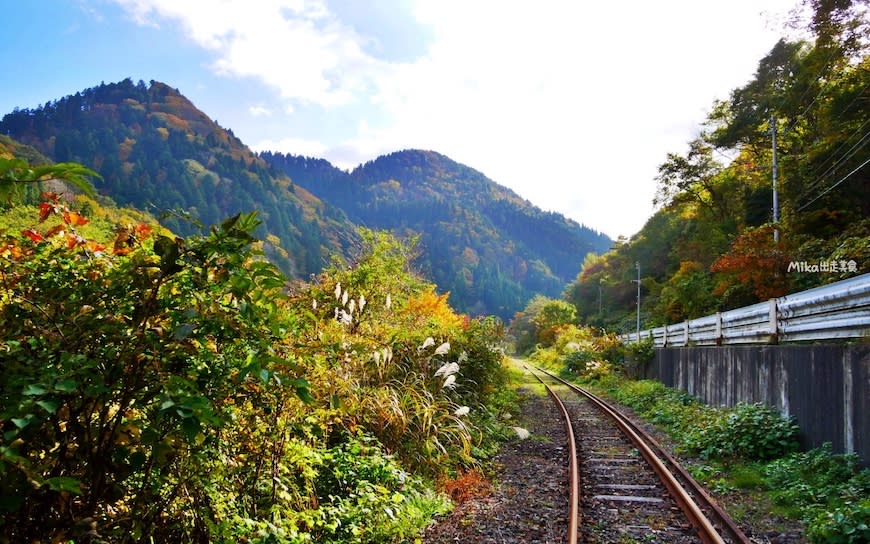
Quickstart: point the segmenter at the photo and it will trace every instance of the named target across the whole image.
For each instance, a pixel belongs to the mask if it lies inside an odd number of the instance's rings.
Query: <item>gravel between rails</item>
[[[566,434],[559,412],[549,398],[521,388],[520,393],[524,400],[516,424],[530,431],[532,436],[525,440],[515,439],[504,445],[496,457],[492,491],[488,496],[469,500],[459,505],[447,516],[426,530],[422,541],[427,544],[481,543],[504,544],[561,544],[565,542],[568,514],[567,482],[568,478]]]

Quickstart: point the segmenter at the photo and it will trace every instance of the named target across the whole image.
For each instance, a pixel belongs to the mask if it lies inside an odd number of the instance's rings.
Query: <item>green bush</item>
[[[632,343],[626,346],[626,353],[636,361],[641,364],[646,364],[653,360],[655,354],[654,343],[651,338],[646,338],[636,342]]]
[[[574,374],[580,374],[585,372],[587,368],[587,364],[595,360],[597,355],[595,352],[580,349],[567,354],[564,359],[565,364],[568,371]]]
[[[869,542],[870,536],[870,470],[859,468],[859,458],[854,454],[832,454],[830,442],[821,447],[804,452],[799,452],[771,462],[764,468],[764,478],[777,504],[795,509],[807,526],[807,534],[813,542],[850,543]]]
[[[835,507],[849,503],[854,503],[870,494],[870,469],[860,470],[858,457],[854,454],[833,454],[829,442],[820,447],[804,452],[799,452],[771,462],[766,467],[764,473],[766,483],[772,489],[777,502],[797,507],[805,519],[811,519],[819,508]]]
[[[429,521],[432,515],[447,512],[450,503],[445,497],[425,492],[419,481],[412,480],[391,457],[384,454],[375,440],[358,437],[328,452],[324,457],[324,463],[317,483],[320,515],[327,521],[313,530],[316,542],[326,544],[399,542],[418,533]]]
[[[870,498],[866,498],[856,503],[849,503],[843,506],[827,511],[819,512],[815,518],[808,524],[807,535],[813,543],[844,544],[858,544],[870,542]]]
[[[696,422],[688,441],[690,448],[705,458],[726,458],[735,457],[751,460],[764,460],[773,459],[792,452],[798,448],[797,438],[799,430],[793,420],[784,417],[774,409],[761,403],[749,404],[741,403],[730,409],[721,411],[701,422]]]

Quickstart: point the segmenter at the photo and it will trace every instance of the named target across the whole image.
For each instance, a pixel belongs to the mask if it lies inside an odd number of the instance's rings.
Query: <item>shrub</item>
[[[857,544],[870,542],[870,498],[866,498],[856,503],[852,503],[827,511],[819,512],[815,518],[808,524],[807,534],[811,541],[816,543],[847,544]]]
[[[574,374],[582,374],[586,372],[588,364],[594,361],[597,355],[595,352],[582,349],[568,353],[564,358],[565,365],[568,371]]]
[[[152,235],[147,225],[119,228],[112,248],[85,239],[75,230],[88,220],[66,208],[56,196],[38,211],[63,216],[64,228],[26,229],[21,236],[5,235],[0,253],[0,541],[115,542],[398,542],[410,540],[433,514],[444,510],[447,500],[402,471],[427,471],[436,477],[467,461],[477,431],[472,419],[504,381],[497,344],[500,324],[456,315],[428,284],[407,272],[406,248],[382,233],[368,235],[369,251],[352,270],[329,270],[314,285],[298,286],[286,297],[286,280],[257,252],[252,233],[258,222],[253,214],[234,216],[205,235],[182,238]]]
[[[854,454],[832,454],[830,442],[821,447],[804,452],[795,453],[769,463],[764,472],[766,482],[773,491],[778,502],[795,506],[806,513],[820,506],[837,505],[855,501],[870,494],[870,469],[860,470],[858,457]]]
[[[742,403],[726,411],[722,411],[711,417],[701,425],[695,424],[696,433],[691,440],[691,448],[705,458],[720,458],[737,457],[749,460],[763,460],[772,459],[795,451],[798,447],[797,437],[799,429],[792,419],[784,417],[774,409],[761,403],[749,404]]]
[[[651,338],[646,338],[636,342],[632,343],[626,346],[626,353],[632,357],[638,364],[645,365],[652,361],[655,355],[654,343]]]

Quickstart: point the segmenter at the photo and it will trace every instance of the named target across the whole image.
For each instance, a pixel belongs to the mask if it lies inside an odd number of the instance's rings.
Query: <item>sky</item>
[[[0,11],[4,14],[0,85],[0,116],[18,108],[31,108],[87,88],[124,79],[160,81],[178,89],[198,107],[252,148],[324,158],[345,170],[395,150],[432,149],[477,170],[545,210],[557,212],[614,238],[636,234],[653,212],[656,170],[670,152],[683,153],[699,131],[714,102],[750,80],[760,60],[787,31],[783,25],[798,0],[624,0],[620,2],[433,0],[0,0]]]

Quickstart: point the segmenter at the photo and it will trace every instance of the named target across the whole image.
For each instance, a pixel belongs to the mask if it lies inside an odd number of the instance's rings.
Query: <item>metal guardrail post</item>
[[[769,299],[769,324],[770,338],[769,343],[774,344],[778,344],[778,334],[777,311],[777,303],[776,299]]]

